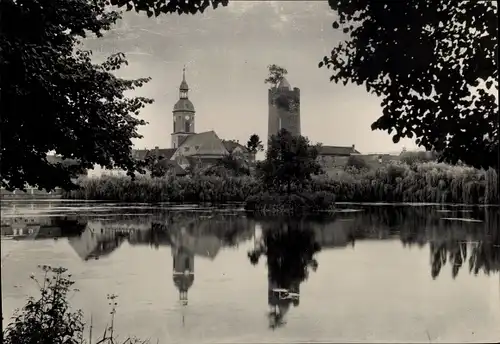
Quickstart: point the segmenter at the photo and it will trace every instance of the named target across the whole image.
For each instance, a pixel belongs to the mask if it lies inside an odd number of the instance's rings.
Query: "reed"
[[[499,199],[497,172],[492,169],[487,171],[461,166],[453,166],[442,163],[429,162],[415,164],[395,163],[376,169],[366,169],[360,170],[350,167],[333,176],[322,175],[314,178],[310,186],[311,192],[324,191],[335,194],[335,200],[339,202],[415,202],[481,204],[497,204]],[[129,177],[104,176],[100,178],[86,178],[78,180],[79,190],[63,193],[63,198],[134,202],[186,202],[190,203],[203,202],[215,203],[234,202],[244,202],[248,197],[265,191],[257,179],[251,176],[233,177],[204,176],[152,178],[141,176],[132,181]]]

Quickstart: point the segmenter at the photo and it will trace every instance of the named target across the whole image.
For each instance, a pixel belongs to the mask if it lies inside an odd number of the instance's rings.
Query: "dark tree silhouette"
[[[90,32],[101,38],[104,31],[110,30],[120,17],[119,12],[109,8],[109,4],[149,14],[172,13],[201,13],[209,6],[227,5],[227,0],[110,0],[83,0],[65,1],[61,0],[27,1],[5,0],[0,3],[0,12],[2,16],[2,33],[0,37],[0,67],[2,99],[0,103],[2,142],[0,153],[1,167],[1,185],[9,190],[24,189],[26,184],[49,190],[59,187],[70,189],[76,187],[71,178],[78,170],[91,168],[95,165],[124,169],[132,177],[136,171],[141,171],[140,162],[131,157],[132,139],[142,137],[138,134],[137,127],[146,123],[137,117],[141,108],[153,101],[143,97],[126,98],[125,93],[146,83],[149,79],[126,80],[114,76],[113,72],[127,62],[121,53],[111,55],[103,64],[92,63],[90,52],[79,50],[81,42]],[[65,159],[77,159],[80,166],[49,162],[46,156],[51,151]]]
[[[167,14],[178,13],[179,15],[184,14],[190,14],[203,13],[210,5],[214,10],[220,5],[227,6],[229,0],[110,0],[111,5],[116,5],[120,8],[125,6],[127,10],[134,10],[139,13],[142,12],[146,13],[149,17],[156,16],[163,14]]]
[[[259,173],[264,183],[271,189],[276,189],[281,190],[281,188],[286,187],[289,194],[293,184],[301,185],[311,179],[312,174],[319,174],[321,171],[321,167],[317,161],[318,150],[317,147],[310,144],[308,139],[302,136],[294,136],[285,129],[281,129],[277,135],[272,135],[269,141],[266,153],[266,159],[258,165]]]
[[[269,84],[274,88],[278,86],[278,85],[288,72],[286,69],[275,64],[272,64],[267,67],[269,72],[268,76],[265,80],[264,83]]]
[[[500,160],[498,120],[498,32],[497,5],[490,1],[423,0],[415,1],[329,0],[330,7],[338,13],[339,20],[333,23],[333,28],[347,34],[348,38],[333,49],[330,56],[324,58],[319,67],[326,66],[332,70],[331,80],[337,83],[353,83],[366,86],[367,91],[382,98],[383,115],[372,124],[372,129],[389,131],[395,143],[404,137],[415,138],[418,145],[441,152],[440,159],[453,163],[460,160],[476,167],[497,167]]]
[[[251,153],[255,155],[256,154],[261,151],[263,151],[263,147],[262,142],[257,134],[252,134],[249,139],[247,143],[246,147],[250,152]]]
[[[263,224],[263,237],[253,250],[248,253],[249,259],[253,265],[257,264],[261,255],[267,256],[268,275],[269,281],[275,285],[278,289],[284,289],[299,294],[299,285],[308,278],[309,269],[316,271],[318,264],[314,256],[320,249],[320,245],[316,242],[314,232],[308,227],[303,227],[303,221],[295,219],[293,220],[278,220]],[[279,299],[274,295],[274,291],[270,290],[269,301],[274,306],[278,306],[280,312],[275,309],[268,314],[270,322],[270,327],[274,329],[284,325],[284,311],[288,309],[292,303],[297,307],[299,303],[298,299]]]

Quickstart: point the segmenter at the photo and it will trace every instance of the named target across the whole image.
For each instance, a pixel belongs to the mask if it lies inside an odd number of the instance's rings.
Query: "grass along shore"
[[[404,163],[388,165],[375,170],[359,170],[355,168],[347,168],[314,177],[308,191],[333,193],[336,202],[416,202],[482,204],[498,204],[498,188],[496,171],[491,169],[487,171],[461,166],[453,166],[442,163],[427,162],[410,165]],[[105,176],[98,178],[82,178],[78,180],[79,189],[63,193],[63,198],[133,202],[208,202],[212,203],[243,202],[249,197],[265,191],[259,180],[253,176],[235,177],[223,177],[196,175],[189,177],[175,177],[153,178],[141,176],[132,181],[129,177]]]

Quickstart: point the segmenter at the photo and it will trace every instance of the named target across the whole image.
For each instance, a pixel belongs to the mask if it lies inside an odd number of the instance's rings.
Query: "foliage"
[[[104,176],[100,178],[82,178],[77,182],[82,188],[65,193],[62,197],[73,199],[84,199],[118,201],[135,202],[189,202],[193,203],[202,202],[218,203],[233,202],[243,202],[249,195],[261,192],[261,185],[256,179],[248,176],[238,177],[230,177],[206,176],[199,174],[188,177],[181,177],[167,176],[163,178],[149,178],[140,176],[133,180],[127,177]]]
[[[280,289],[284,289],[288,292],[300,294],[300,284],[307,279],[309,273],[309,269],[316,271],[318,267],[318,262],[313,256],[320,251],[320,247],[316,240],[314,232],[311,227],[304,227],[303,222],[298,219],[286,220],[288,221],[280,220],[266,223],[262,223],[263,233],[254,250],[250,251],[248,254],[250,261],[253,265],[257,264],[261,255],[265,255],[267,259],[268,273],[269,279]],[[283,317],[287,313],[280,310],[283,308],[287,309],[292,303],[295,307],[299,305],[299,297],[292,298],[292,297],[281,298],[271,291],[268,300],[269,304],[275,308],[268,314],[272,330],[285,324]]]
[[[347,168],[352,167],[357,168],[355,169],[361,170],[367,168],[368,168],[368,166],[365,160],[361,158],[354,155],[350,155],[348,159],[346,165]]]
[[[167,174],[168,170],[161,161],[165,158],[163,156],[147,155],[142,163],[142,167],[143,165],[150,173],[151,177],[158,178],[163,177]]]
[[[44,277],[41,283],[32,276],[31,279],[35,281],[39,286],[41,295],[40,299],[36,300],[31,296],[21,312],[15,315],[12,323],[8,324],[4,332],[4,343],[8,344],[35,343],[45,344],[60,343],[78,343],[82,341],[84,328],[83,315],[81,311],[71,312],[67,298],[73,284],[69,276],[64,275],[66,270],[61,268],[53,269],[47,266],[42,266]]]
[[[495,171],[491,169],[487,171],[461,166],[452,166],[442,163],[430,162],[409,166],[403,163],[397,164],[390,164],[377,170],[361,171],[354,173],[344,173],[335,178],[318,178],[311,184],[314,190],[323,190],[333,192],[336,196],[336,201],[371,202],[375,201],[388,202],[420,202],[443,203],[490,204],[498,202],[498,194],[497,175]]]
[[[428,162],[433,160],[437,160],[437,155],[433,152],[424,152],[421,151],[417,152],[406,152],[402,153],[400,160],[405,163],[411,166],[411,165],[421,163]]]
[[[335,177],[329,177],[325,175],[317,176],[306,184],[300,185],[292,185],[292,193],[322,191],[334,194],[336,202],[427,202],[438,203],[495,204],[499,197],[496,171],[492,169],[485,171],[463,166],[453,166],[442,163],[430,162],[411,165],[392,163],[377,169],[359,171],[354,168],[342,171]],[[99,178],[80,178],[77,183],[82,188],[62,194],[64,198],[135,202],[245,202],[249,196],[256,195],[265,190],[272,191],[259,179],[250,176],[238,177],[227,176],[223,177],[196,175],[192,177],[167,177],[153,179],[141,176],[133,180],[127,177],[116,177],[106,176]]]
[[[259,136],[256,134],[252,134],[249,139],[247,143],[246,148],[254,155],[264,150],[262,143]]]
[[[32,275],[31,279],[37,283],[40,291],[40,297],[37,301],[34,297],[29,297],[27,303],[20,312],[18,311],[3,332],[3,343],[8,344],[68,344],[85,343],[84,336],[85,325],[83,321],[83,314],[81,310],[73,312],[68,301],[68,294],[72,291],[79,291],[71,288],[74,284],[70,274],[66,274],[66,268],[53,268],[47,265],[39,266],[44,274],[43,280],[39,281]],[[111,315],[111,325],[106,330],[102,338],[96,343],[107,344],[114,344],[116,340],[114,333],[114,315],[116,311],[116,295],[109,295],[108,299],[112,308]],[[136,339],[128,338],[124,343],[147,343]]]
[[[138,13],[145,12],[149,17],[161,15],[163,13],[170,14],[174,13],[183,14],[195,14],[199,12],[202,13],[211,5],[213,9],[217,9],[218,5],[227,6],[229,1],[227,0],[152,0],[110,0],[111,5],[116,5],[120,8],[125,6],[128,11],[133,9]]]
[[[291,135],[286,129],[281,129],[278,134],[270,137],[266,154],[266,159],[262,162],[258,164],[258,173],[265,187],[278,192],[282,192],[285,187],[289,194],[293,184],[300,186],[304,186],[310,180],[313,174],[320,174],[321,168],[317,161],[318,150],[316,146],[310,145],[309,140],[302,136],[297,136]]]
[[[347,34],[348,38],[334,47],[330,57],[325,57],[318,67],[326,65],[333,73],[330,79],[336,82],[365,84],[367,91],[382,98],[383,115],[372,125],[372,129],[386,130],[397,143],[403,137],[416,138],[416,143],[430,151],[434,149],[442,154],[440,159],[452,163],[460,160],[469,165],[486,168],[498,166],[497,154],[499,147],[498,112],[498,37],[497,5],[490,1],[479,1],[431,0],[413,1],[329,0],[330,7],[338,13],[339,21],[333,22],[333,28]]]
[[[249,175],[250,173],[249,169],[245,162],[241,159],[237,157],[232,153],[230,153],[221,158],[215,165],[209,168],[205,173],[205,175],[211,175],[226,176],[229,174],[227,173],[237,176]]]
[[[127,98],[124,94],[128,91],[142,86],[149,78],[133,80],[120,79],[111,73],[127,63],[122,53],[110,55],[103,64],[94,64],[91,59],[91,52],[79,50],[79,45],[89,32],[101,37],[103,31],[109,30],[120,17],[118,12],[109,10],[105,1],[76,0],[71,2],[56,0],[47,2],[6,0],[1,3],[2,21],[2,34],[0,38],[0,73],[2,77],[1,128],[10,135],[3,135],[1,151],[1,185],[10,190],[15,188],[24,189],[25,183],[50,190],[58,186],[69,188],[73,187],[71,176],[74,169],[91,168],[96,164],[108,167],[115,166],[126,170],[131,174],[139,168],[131,157],[132,138],[140,138],[136,128],[146,123],[136,117],[141,109],[153,100],[142,97]],[[80,167],[48,162],[46,156],[51,150],[65,159],[78,159]],[[26,30],[26,23],[30,23],[30,30]]]
[[[286,69],[275,64],[271,64],[273,65],[268,65],[268,72],[269,72],[268,76],[265,80],[264,82],[265,84],[269,84],[274,88],[276,88],[281,81],[288,72]]]
[[[149,16],[165,13],[192,14],[203,12],[210,4],[215,10],[219,5],[227,6],[228,0],[110,0],[77,0],[70,2],[58,0],[37,1],[31,0],[25,1],[5,0],[0,5],[3,20],[0,41],[0,73],[3,77],[1,110],[2,116],[0,121],[3,131],[10,133],[3,136],[1,152],[1,185],[9,190],[24,189],[26,184],[48,190],[58,187],[69,189],[75,187],[71,179],[81,168],[88,169],[98,165],[123,169],[132,177],[136,171],[143,172],[138,163],[131,156],[132,139],[142,137],[138,134],[137,127],[146,123],[136,117],[142,108],[153,101],[143,97],[125,98],[126,92],[141,86],[150,79],[124,80],[115,76],[111,73],[127,63],[122,53],[113,54],[102,64],[91,63],[91,52],[78,49],[81,42],[89,33],[102,38],[102,32],[110,30],[120,17],[119,11],[110,10],[109,4],[140,12],[144,12]],[[64,158],[80,160],[80,166],[48,162],[45,154],[52,151]],[[25,30],[27,22],[31,30]]]
[[[293,215],[318,212],[323,211],[334,210],[334,205],[335,197],[333,193],[322,191],[315,192],[305,192],[289,194],[281,194],[264,192],[254,195],[249,196],[246,200],[245,205],[245,210],[261,214],[289,214]]]

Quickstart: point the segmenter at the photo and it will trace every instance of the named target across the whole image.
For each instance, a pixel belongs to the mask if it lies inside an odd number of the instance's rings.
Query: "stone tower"
[[[280,129],[284,128],[294,135],[301,135],[300,118],[300,88],[292,88],[289,82],[284,77],[277,87],[273,87],[268,90],[268,106],[269,110],[268,121],[268,138],[272,135],[276,134]]]
[[[184,141],[186,137],[195,133],[195,110],[193,104],[188,98],[188,94],[189,88],[185,78],[185,67],[183,70],[183,78],[179,88],[179,99],[174,106],[173,113],[173,130],[171,148],[178,148],[180,144]]]

